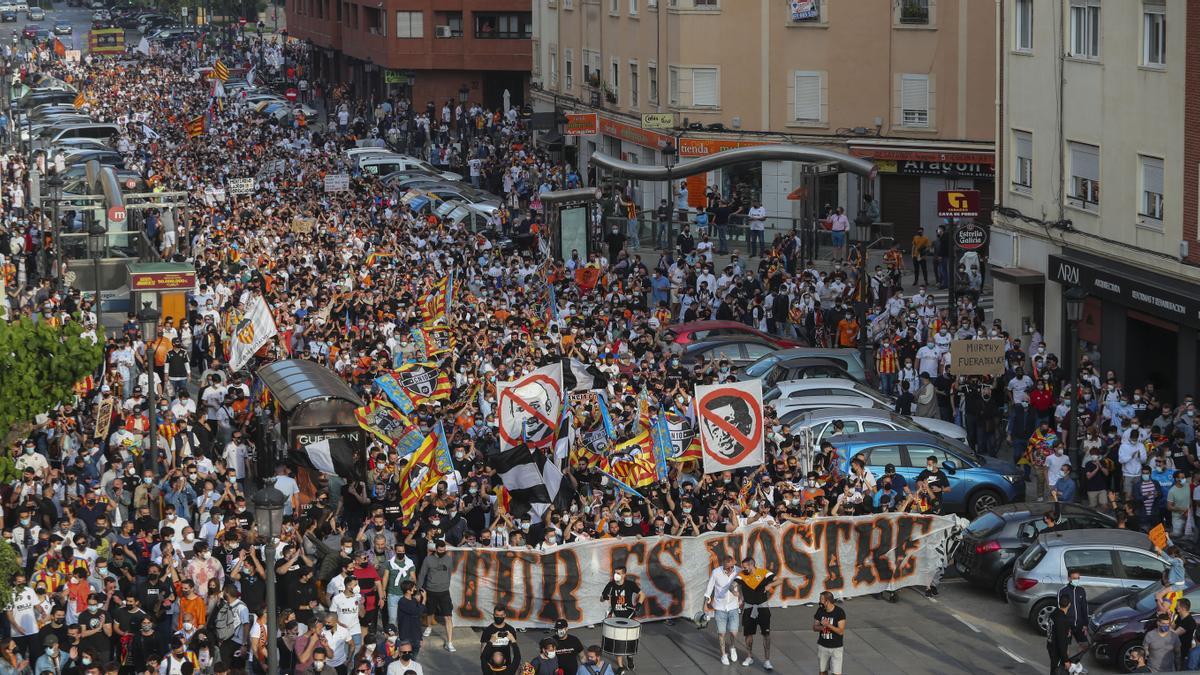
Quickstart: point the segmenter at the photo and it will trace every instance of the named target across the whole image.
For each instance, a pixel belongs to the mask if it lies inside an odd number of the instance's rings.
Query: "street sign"
[[[330,174],[325,176],[324,181],[324,191],[327,192],[349,191],[349,174]]]
[[[115,226],[120,226],[124,224],[127,218],[127,212],[123,206],[112,206],[107,211],[107,220],[110,227]]]
[[[958,248],[967,251],[973,251],[981,248],[987,243],[987,230],[977,224],[970,223],[957,226],[955,233],[955,242]]]
[[[285,92],[285,96],[289,102],[295,102],[298,98],[298,90],[294,87],[289,87]]]
[[[228,192],[234,195],[251,194],[255,188],[255,179],[251,177],[249,178],[232,178],[228,180]]]
[[[238,21],[240,26],[245,26],[248,20],[244,17],[239,17]]]
[[[566,114],[567,120],[563,134],[572,136],[587,135],[592,135],[598,133],[599,129],[599,121],[597,113],[584,113],[580,114]]]
[[[979,190],[965,189],[959,190],[943,190],[938,192],[937,215],[944,218],[971,218],[979,216],[981,199]]]
[[[642,123],[641,125],[643,129],[662,129],[669,130],[674,128],[674,118],[673,113],[644,113],[642,116]]]

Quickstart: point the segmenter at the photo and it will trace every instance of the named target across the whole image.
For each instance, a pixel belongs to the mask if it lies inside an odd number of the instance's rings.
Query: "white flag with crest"
[[[269,308],[262,297],[257,295],[248,301],[245,313],[236,324],[230,337],[230,366],[232,371],[240,370],[261,347],[278,334],[277,329]]]

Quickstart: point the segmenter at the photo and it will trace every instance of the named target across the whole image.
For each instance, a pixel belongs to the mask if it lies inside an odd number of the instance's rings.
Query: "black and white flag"
[[[608,382],[606,374],[593,364],[585,364],[575,358],[562,358],[562,374],[564,391],[569,392],[587,391],[605,388]]]
[[[541,452],[534,452],[522,444],[490,456],[489,463],[499,475],[510,496],[509,510],[515,518],[530,512],[539,519],[552,504],[563,503],[569,499],[571,491],[565,483],[565,477],[555,464],[547,460]]]

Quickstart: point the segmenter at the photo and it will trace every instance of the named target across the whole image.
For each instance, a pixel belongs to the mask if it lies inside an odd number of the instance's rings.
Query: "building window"
[[[1033,0],[1015,0],[1014,7],[1014,49],[1021,51],[1031,51],[1033,47]]]
[[[930,21],[929,6],[929,0],[900,0],[900,8],[899,23],[909,25],[928,25]]]
[[[567,10],[574,10],[574,0],[563,0],[563,8]]]
[[[558,83],[558,57],[557,48],[552,45],[549,49],[548,61],[549,63],[549,73],[550,85],[553,87],[557,87]]]
[[[630,93],[629,106],[636,109],[639,105],[639,65],[632,61],[629,65],[630,83]]]
[[[489,12],[475,12],[474,16],[475,28],[475,37],[482,39],[532,39],[532,12],[499,13]]]
[[[907,127],[929,127],[929,79],[927,75],[904,74],[901,77],[901,125]]]
[[[797,71],[794,74],[794,106],[793,117],[794,121],[805,123],[818,123],[822,121],[821,109],[822,105],[822,73]]]
[[[573,58],[573,50],[567,47],[564,51],[564,84],[566,90],[571,90],[573,86],[574,65]]]
[[[1033,155],[1032,150],[1032,133],[1013,130],[1013,143],[1014,155],[1012,169],[1012,186],[1014,190],[1021,192],[1030,192],[1032,188]]]
[[[679,70],[674,67],[669,67],[669,103],[672,105],[678,105],[680,98],[679,85],[680,79]]]
[[[462,12],[435,12],[434,16],[435,22],[435,35],[439,38],[461,38],[463,34],[463,17]]]
[[[1075,57],[1086,59],[1099,59],[1100,53],[1100,8],[1098,0],[1071,0],[1070,15],[1070,54]]]
[[[649,101],[657,103],[659,99],[658,84],[658,70],[656,64],[648,64],[648,97]]]
[[[1165,4],[1158,2],[1146,2],[1143,7],[1143,65],[1151,67],[1164,67],[1166,63],[1166,9]]]
[[[716,107],[720,104],[718,91],[719,81],[718,70],[714,68],[692,68],[692,106],[697,107]]]
[[[619,80],[620,66],[617,59],[613,59],[610,63],[610,81],[605,84],[605,96],[609,103],[618,104]]]
[[[629,0],[629,13],[631,16],[635,16],[638,14],[639,6],[638,0]]]
[[[795,0],[790,3],[791,9],[791,20],[794,22],[811,22],[816,23],[821,21],[821,0]]]
[[[1070,183],[1068,191],[1069,199],[1074,205],[1087,209],[1094,209],[1098,207],[1100,202],[1100,150],[1098,146],[1073,142],[1069,142],[1068,147],[1070,163]]]
[[[398,11],[396,14],[396,37],[404,39],[416,39],[423,38],[423,12],[419,11]]]
[[[1163,159],[1145,156],[1139,156],[1141,188],[1138,212],[1141,220],[1163,221]],[[1156,225],[1162,225],[1159,221]]]
[[[609,0],[609,12],[611,15],[615,15],[619,14],[619,8],[620,0]]]

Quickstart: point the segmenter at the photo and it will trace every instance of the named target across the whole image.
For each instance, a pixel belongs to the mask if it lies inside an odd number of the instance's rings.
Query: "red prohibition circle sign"
[[[559,384],[552,378],[544,374],[537,373],[517,381],[511,386],[504,389],[497,402],[498,412],[502,412],[506,401],[510,400],[516,406],[520,408],[539,421],[552,431],[557,428],[557,421],[549,419],[542,411],[536,409],[516,394],[515,390],[540,383],[557,396],[561,405],[562,396]],[[531,448],[540,448],[553,441],[553,434],[549,434],[544,438],[537,440],[530,440],[519,436],[514,438],[508,434],[504,424],[498,424],[500,437],[507,443],[511,445],[517,445],[523,442]]]
[[[722,388],[710,392],[698,402],[698,413],[703,422],[709,423],[728,434],[742,446],[742,450],[733,457],[726,457],[709,451],[708,442],[702,443],[706,455],[723,465],[732,466],[739,464],[759,445],[762,439],[763,427],[762,412],[755,399],[750,393],[734,388]],[[746,403],[754,418],[751,435],[747,436],[708,407],[713,400],[724,397],[732,397],[740,399]]]

